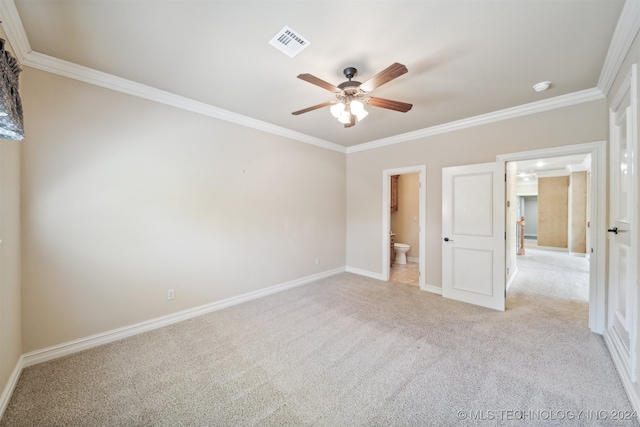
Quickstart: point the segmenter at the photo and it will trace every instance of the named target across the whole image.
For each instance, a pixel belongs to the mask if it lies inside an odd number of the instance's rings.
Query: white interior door
[[[446,168],[443,169],[442,220],[442,268],[443,282],[442,287],[443,297],[449,298],[498,310],[505,310],[505,169],[504,162],[498,162]]]
[[[636,150],[634,142],[635,126],[632,85],[628,84],[619,94],[611,112],[610,127],[611,138],[610,153],[611,164],[610,173],[610,226],[608,234],[609,240],[609,310],[608,333],[617,354],[632,381],[636,379],[637,302],[637,287],[636,283],[637,267],[637,250],[635,241],[637,222],[637,193],[635,183],[637,178],[635,161],[636,157]]]

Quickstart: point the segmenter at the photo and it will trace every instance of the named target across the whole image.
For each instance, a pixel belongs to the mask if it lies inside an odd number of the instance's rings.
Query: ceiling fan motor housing
[[[350,80],[357,74],[357,69],[354,67],[348,67],[343,70],[344,75]]]
[[[360,85],[361,85],[361,82],[348,80],[350,81],[348,81],[340,84],[338,86],[344,93],[348,95],[352,95],[357,93]]]

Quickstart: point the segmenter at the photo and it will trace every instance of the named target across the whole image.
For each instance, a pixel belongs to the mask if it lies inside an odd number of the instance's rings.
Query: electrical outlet
[[[169,291],[168,289],[167,298],[169,300],[173,300],[174,298],[174,289],[170,289]]]

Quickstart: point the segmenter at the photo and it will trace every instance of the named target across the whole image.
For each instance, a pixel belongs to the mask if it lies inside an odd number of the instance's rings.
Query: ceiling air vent
[[[303,37],[287,26],[286,26],[272,38],[269,43],[292,58],[302,51],[304,48],[308,47],[311,43]]]

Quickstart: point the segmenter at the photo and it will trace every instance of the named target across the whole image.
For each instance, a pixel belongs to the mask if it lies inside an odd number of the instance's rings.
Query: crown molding
[[[604,99],[604,95],[598,88],[593,88],[564,95],[497,111],[431,127],[353,146],[347,148],[347,154],[378,148],[427,137],[500,121],[584,103]]]
[[[17,9],[13,0],[2,0],[0,3],[0,20],[2,24],[2,27],[6,34],[10,44],[16,56],[19,63],[22,63],[27,54],[31,52],[31,48],[29,44],[27,36],[18,13]]]
[[[606,96],[633,41],[640,28],[640,0],[626,0],[616,27],[596,88],[591,89],[481,115],[368,142],[349,147],[344,147],[338,144],[235,113],[204,103],[134,82],[73,63],[32,51],[19,15],[13,0],[0,0],[0,17],[4,31],[21,64],[56,74],[190,111],[233,123],[346,154],[382,147],[499,121],[601,99]]]
[[[99,71],[37,52],[31,51],[23,60],[24,65],[73,79],[164,104],[247,127],[288,138],[323,148],[345,153],[345,147],[337,144],[242,115],[217,107],[185,97]]]
[[[597,86],[605,95],[608,95],[621,66],[637,34],[640,30],[640,0],[626,0],[617,23],[600,75]]]

